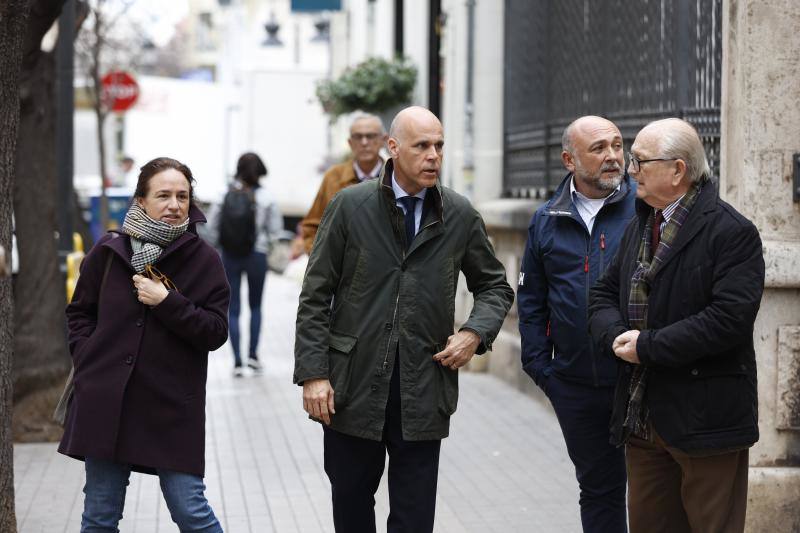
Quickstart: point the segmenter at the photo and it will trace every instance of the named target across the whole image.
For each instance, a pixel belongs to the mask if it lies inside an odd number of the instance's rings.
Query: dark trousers
[[[627,460],[630,486],[629,495],[630,523],[632,533],[671,533],[675,532],[712,533],[741,533],[744,529],[747,501],[749,449],[702,457],[692,456],[667,445],[651,426],[651,439],[646,441],[632,436],[627,445]]]
[[[249,304],[250,310],[249,346],[248,357],[258,359],[257,350],[261,324],[261,303],[264,284],[267,271],[267,261],[265,253],[253,252],[246,256],[240,257],[231,255],[223,251],[222,258],[227,279],[231,289],[231,295],[229,307],[229,332],[235,360],[235,366],[241,366],[240,335],[239,323],[241,279],[243,273],[247,274]]]
[[[387,522],[387,533],[424,533],[433,531],[438,474],[440,440],[424,441],[406,441],[402,437],[399,380],[399,369],[396,363],[391,379],[390,394],[386,409],[386,420],[381,441],[374,441],[343,434],[324,426],[324,467],[331,483],[334,525],[338,533],[375,533],[374,496],[383,473],[386,455],[389,454],[388,484],[390,512]]]
[[[581,520],[584,532],[614,533],[627,531],[626,518],[626,472],[624,447],[617,448],[609,443],[609,425],[614,387],[595,387],[569,382],[551,374],[545,385],[545,391],[553,406],[560,424],[570,458],[574,464],[580,491]]]

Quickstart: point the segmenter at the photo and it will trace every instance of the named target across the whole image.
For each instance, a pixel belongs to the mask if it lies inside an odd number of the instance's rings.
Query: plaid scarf
[[[143,273],[148,264],[152,265],[158,258],[166,247],[186,232],[189,222],[188,218],[179,225],[172,225],[168,223],[150,218],[141,207],[134,201],[126,214],[122,227],[122,232],[130,236],[133,252],[131,263],[137,273]]]
[[[681,200],[663,231],[661,238],[655,253],[651,253],[651,238],[655,212],[651,213],[646,222],[639,249],[636,268],[632,276],[628,305],[628,322],[631,329],[641,330],[646,328],[648,324],[647,316],[649,291],[653,280],[670,251],[680,229],[687,218],[703,185],[699,183],[691,187]],[[644,402],[648,371],[648,367],[643,364],[634,365],[629,388],[629,399],[623,427],[623,443],[631,434],[644,439],[649,439],[648,419],[649,412]]]

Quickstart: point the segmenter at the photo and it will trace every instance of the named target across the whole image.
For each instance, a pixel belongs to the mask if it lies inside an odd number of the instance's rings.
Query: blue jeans
[[[81,525],[81,533],[118,532],[118,523],[122,518],[126,492],[131,471],[131,465],[87,457],[85,461],[86,476],[84,509]],[[181,532],[219,533],[223,531],[204,495],[205,487],[201,476],[166,470],[159,468],[158,473],[162,492],[173,521],[177,524]]]
[[[258,359],[257,350],[261,324],[261,303],[264,284],[267,271],[267,259],[265,253],[253,252],[246,256],[242,257],[233,256],[223,251],[222,256],[223,264],[231,291],[231,297],[229,309],[229,332],[235,360],[235,366],[241,366],[240,335],[239,323],[240,305],[240,292],[242,272],[247,275],[250,315],[249,358]]]

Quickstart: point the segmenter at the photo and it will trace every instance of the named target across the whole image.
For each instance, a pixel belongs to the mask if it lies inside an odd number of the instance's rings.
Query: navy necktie
[[[406,196],[398,199],[405,209],[405,214],[404,221],[406,237],[406,248],[407,250],[410,246],[416,233],[415,214],[415,210],[416,202],[420,199],[413,196]]]

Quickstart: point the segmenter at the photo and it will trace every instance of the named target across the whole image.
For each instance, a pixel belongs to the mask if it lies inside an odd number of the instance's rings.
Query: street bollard
[[[79,233],[73,233],[73,252],[69,253],[66,258],[66,292],[67,302],[70,302],[73,295],[79,274],[79,270],[81,262],[84,256],[84,251],[82,238]]]

